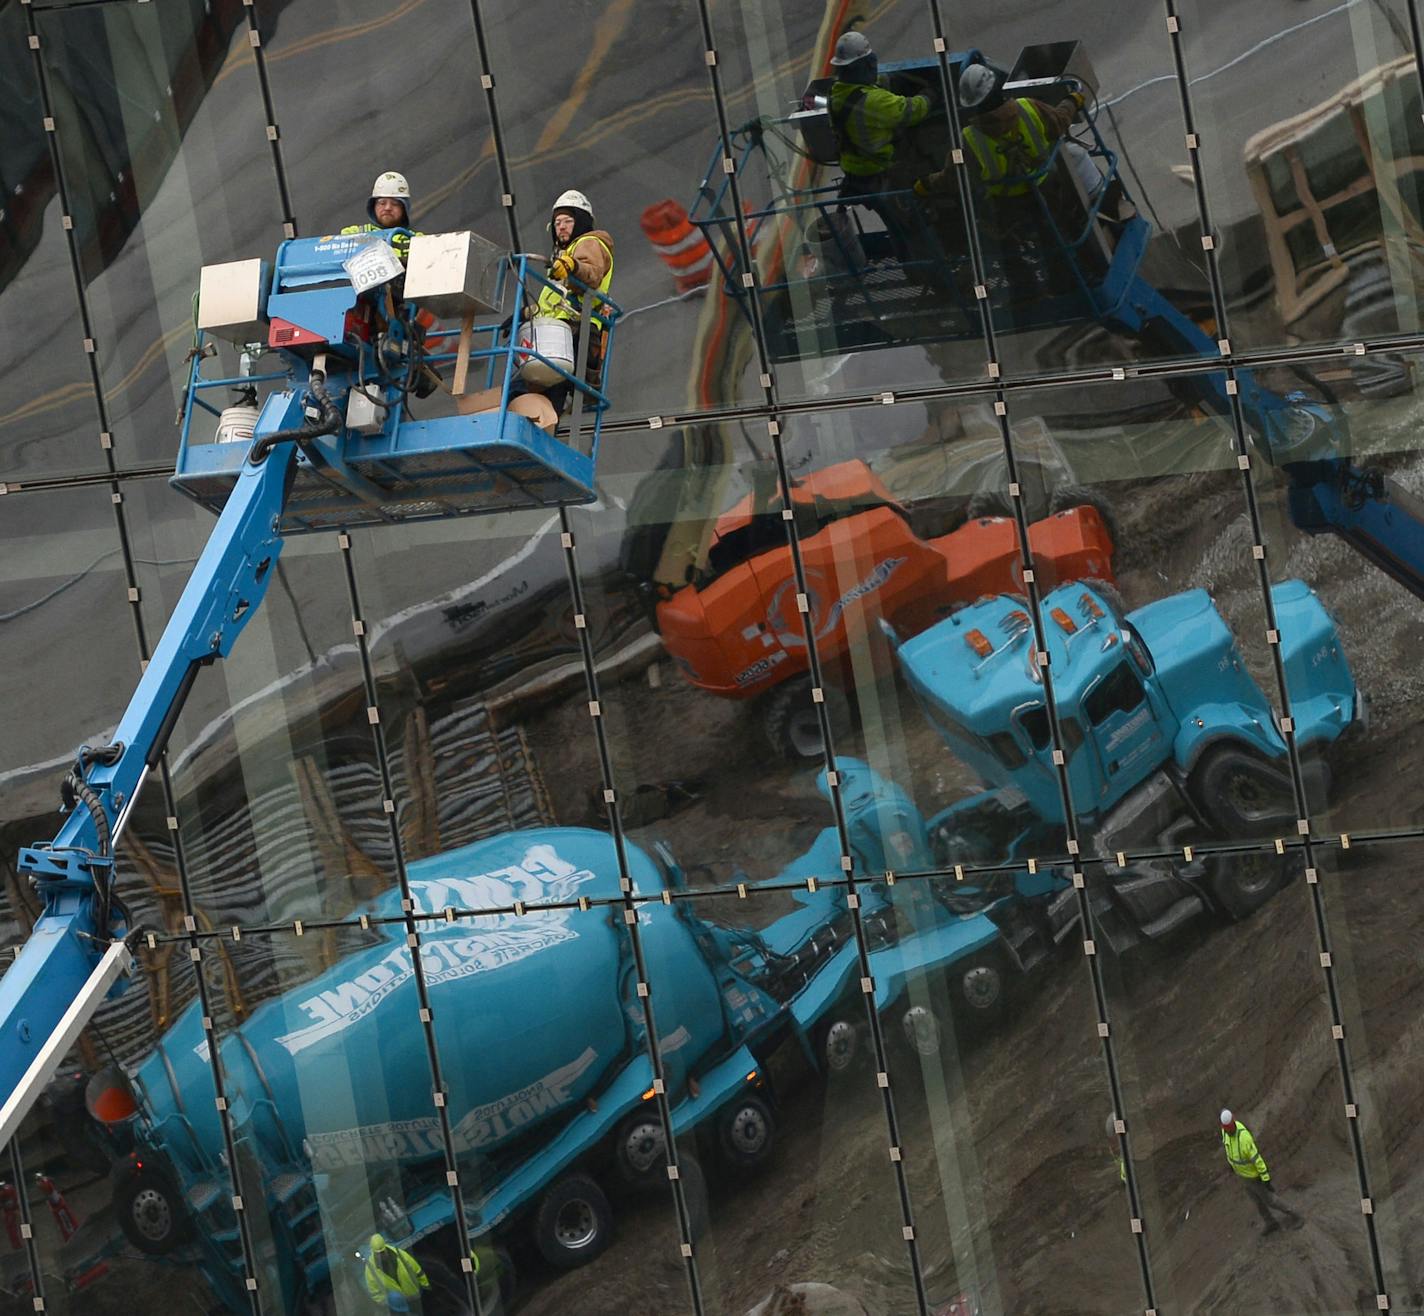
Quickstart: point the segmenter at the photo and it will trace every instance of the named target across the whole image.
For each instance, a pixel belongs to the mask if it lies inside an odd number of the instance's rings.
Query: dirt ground
[[[1240,925],[1199,924],[1102,967],[1154,1289],[1160,1312],[1349,1313],[1378,1310],[1319,950],[1312,889],[1298,877],[1256,917]],[[932,1307],[973,1286],[987,1312],[1140,1313],[1143,1289],[1129,1206],[1102,1123],[1112,1104],[1085,965],[1068,954],[1025,985],[1011,1020],[991,1038],[947,1046],[935,1061],[894,1048],[890,1072],[922,1265]],[[816,1280],[836,1285],[886,1316],[915,1311],[883,1105],[868,1071],[827,1083],[804,1076],[781,1089],[781,1142],[770,1165],[739,1182],[713,1182],[710,1229],[696,1250],[705,1311],[741,1316],[780,1282]],[[1321,883],[1337,955],[1352,948],[1345,1012],[1359,1024],[1352,1053],[1371,1168],[1391,1310],[1424,1311],[1424,1265],[1411,1245],[1424,1218],[1416,1170],[1421,1158],[1418,895],[1398,887],[1405,853],[1323,850]],[[640,677],[605,696],[614,767],[621,781],[699,780],[700,799],[633,834],[665,836],[681,858],[711,866],[694,880],[727,882],[737,866],[763,879],[828,821],[808,774],[769,761],[747,709],[700,695],[675,680],[664,663],[656,688]],[[1273,579],[1306,578],[1330,608],[1373,717],[1369,736],[1335,758],[1332,801],[1311,803],[1318,833],[1399,826],[1419,819],[1417,740],[1419,604],[1336,540],[1308,540],[1285,527],[1282,496],[1268,471],[1260,482]],[[1234,473],[1137,483],[1110,490],[1121,521],[1119,580],[1130,607],[1187,587],[1207,587],[1243,639],[1248,665],[1272,692],[1247,521]],[[684,1309],[687,1287],[667,1204],[659,1200],[623,1205],[615,1247],[595,1267],[564,1277],[540,1276],[522,1311],[630,1316]],[[1307,1220],[1303,1228],[1262,1237],[1253,1206],[1222,1158],[1215,1112],[1229,1102],[1258,1137],[1284,1200]],[[906,707],[900,752],[913,769],[906,784],[929,813],[969,786]],[[537,752],[567,754],[581,709],[551,709],[530,730]],[[1388,964],[1402,966],[1386,993],[1369,985]],[[1393,471],[1406,486],[1419,484],[1413,459]]]

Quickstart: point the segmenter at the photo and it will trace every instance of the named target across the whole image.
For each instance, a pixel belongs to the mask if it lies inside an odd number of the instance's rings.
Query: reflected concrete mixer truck
[[[148,1255],[192,1257],[231,1305],[239,1304],[243,1259],[226,1167],[236,1157],[248,1201],[263,1202],[272,1233],[264,1258],[291,1311],[335,1281],[344,1245],[378,1230],[401,1247],[416,1248],[455,1221],[447,1171],[457,1172],[475,1253],[511,1264],[493,1240],[527,1239],[558,1269],[587,1264],[610,1243],[618,1192],[667,1184],[666,1126],[652,1098],[665,1094],[694,1230],[706,1212],[695,1149],[741,1171],[761,1164],[774,1149],[777,1107],[765,1067],[782,1045],[794,1046],[824,1072],[847,1069],[866,1033],[865,979],[873,983],[872,1005],[923,1051],[936,1042],[938,1024],[906,1001],[910,980],[932,973],[957,981],[966,1022],[997,1015],[998,983],[983,976],[1003,940],[988,908],[924,901],[913,919],[898,918],[882,876],[892,862],[911,869],[929,863],[929,828],[902,790],[853,758],[837,759],[855,870],[875,874],[849,902],[837,828],[823,828],[806,852],[749,894],[787,907],[760,928],[708,920],[667,848],[623,847],[634,905],[624,903],[618,853],[609,834],[580,828],[537,828],[490,839],[408,865],[410,912],[397,888],[356,912],[342,957],[323,972],[259,1006],[245,1022],[217,1030],[226,1111],[213,1105],[212,1057],[200,1001],[194,1001],[131,1075],[110,1070],[95,1108],[110,1113],[114,1139],[129,1149],[112,1168],[115,1214],[127,1241]],[[442,1065],[443,1105],[433,1104],[424,1009]],[[650,1062],[643,985],[654,1003],[661,1070]],[[868,953],[863,959],[851,923],[860,915]],[[418,919],[417,944],[411,945],[405,915]],[[627,925],[636,908],[638,956]],[[446,1123],[456,1161],[444,1158]]]

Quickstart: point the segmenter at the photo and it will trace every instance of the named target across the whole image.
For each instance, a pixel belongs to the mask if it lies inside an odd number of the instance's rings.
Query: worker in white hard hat
[[[1065,245],[1076,238],[1086,222],[1083,209],[1062,167],[1049,167],[1055,144],[1067,136],[1087,97],[1079,86],[1054,105],[1034,98],[1005,95],[1006,71],[983,61],[964,66],[957,84],[963,122],[961,133],[966,156],[976,171],[989,204],[980,215],[991,252],[995,246],[1005,275],[1024,297],[1076,286]],[[922,197],[951,196],[957,192],[952,160],[946,160],[944,168],[915,182],[914,191]],[[1083,153],[1083,161],[1096,176],[1096,165]]]
[[[930,94],[899,95],[878,72],[878,58],[866,36],[852,29],[838,38],[830,63],[835,78],[828,97],[828,110],[839,151],[839,161],[844,174],[840,196],[866,206],[880,215],[898,257],[903,260],[910,257],[909,235],[916,229],[915,218],[903,201],[885,195],[910,189],[920,167],[904,148],[903,135],[926,119],[934,105]]]
[[[1230,1109],[1222,1109],[1219,1116],[1221,1139],[1226,1158],[1234,1173],[1247,1190],[1263,1221],[1263,1234],[1269,1234],[1281,1228],[1281,1221],[1275,1217],[1282,1216],[1287,1228],[1298,1229],[1305,1225],[1304,1217],[1280,1200],[1266,1163],[1250,1131],[1238,1120]]]
[[[342,235],[377,233],[392,229],[411,229],[411,191],[406,178],[398,172],[386,171],[379,175],[373,185],[367,204],[368,223],[346,226],[341,231]],[[403,262],[408,258],[410,236],[403,232],[392,235],[391,244]]]
[[[571,324],[577,345],[586,289],[591,289],[604,296],[610,296],[614,264],[613,239],[607,231],[597,228],[592,203],[584,193],[571,189],[560,194],[552,204],[548,228],[553,240],[547,278],[556,286],[541,288],[532,314],[566,320]],[[590,334],[586,378],[595,388],[600,384],[607,322],[595,297],[589,303]],[[544,391],[557,411],[562,411],[572,391],[572,384],[561,383]]]

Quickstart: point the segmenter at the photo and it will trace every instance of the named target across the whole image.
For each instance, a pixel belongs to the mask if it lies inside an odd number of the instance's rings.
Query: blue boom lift
[[[718,147],[690,212],[719,263],[725,288],[750,320],[760,315],[774,361],[793,361],[830,354],[978,338],[982,299],[1005,332],[1029,332],[1091,321],[1149,344],[1156,354],[1220,363],[1223,346],[1144,277],[1142,267],[1153,227],[1134,205],[1120,175],[1119,159],[1100,133],[1096,77],[1079,43],[1068,41],[1025,47],[1007,77],[1003,94],[1055,101],[1078,89],[1087,97],[1069,135],[1055,143],[1041,168],[1005,184],[1025,183],[1040,212],[1035,235],[985,239],[984,283],[976,286],[957,196],[922,198],[909,189],[843,199],[839,182],[823,182],[824,167],[838,164],[839,151],[828,108],[831,78],[813,80],[795,112],[781,119],[757,118],[734,132],[730,171]],[[1228,418],[1235,400],[1258,447],[1287,477],[1289,515],[1306,534],[1336,534],[1416,595],[1424,597],[1424,504],[1375,466],[1355,460],[1344,414],[1324,386],[1278,393],[1261,384],[1252,370],[1238,367],[1232,384],[1221,370],[1205,369],[1170,381],[1205,409]],[[929,172],[942,168],[950,146],[948,117],[936,109],[896,147]],[[939,61],[919,59],[880,65],[892,90],[908,95],[941,89]],[[750,281],[735,234],[734,176],[739,181],[754,245],[776,253]],[[947,55],[951,89],[967,64],[984,61],[978,49]],[[871,214],[891,216],[891,228],[865,224]],[[760,206],[746,199],[765,193],[770,199]]]
[[[158,763],[200,669],[227,655],[264,597],[287,536],[329,528],[392,523],[590,501],[607,394],[584,378],[592,308],[606,321],[605,377],[620,308],[596,292],[583,291],[580,347],[573,369],[519,339],[519,328],[540,287],[553,287],[526,255],[506,256],[472,234],[414,237],[407,271],[387,244],[367,235],[288,240],[272,262],[248,261],[205,268],[174,487],[221,514],[109,745],[81,748],[63,786],[68,812],[54,840],[22,849],[17,867],[43,901],[32,935],[0,982],[0,1145],[6,1144],[105,996],[121,990],[129,967],[130,917],[115,892],[114,851],[146,780]],[[453,363],[458,392],[471,365],[484,368],[490,410],[423,421],[410,419],[407,397],[435,382],[433,369]],[[247,390],[249,412],[260,384],[272,387],[247,443],[201,441],[192,424],[202,411],[232,419],[206,401],[214,390]],[[567,438],[556,437],[510,404],[532,360],[544,380],[570,383],[574,400]],[[206,332],[240,345],[252,344],[277,354],[282,370],[205,379],[202,364],[217,354]],[[433,312],[463,317],[458,351],[433,331]],[[512,314],[498,320],[512,289]]]

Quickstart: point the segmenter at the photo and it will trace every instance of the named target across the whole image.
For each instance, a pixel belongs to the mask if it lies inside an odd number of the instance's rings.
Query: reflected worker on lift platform
[[[830,90],[828,109],[844,175],[840,191],[841,199],[865,205],[880,216],[899,259],[910,259],[906,231],[909,219],[900,200],[883,194],[908,189],[914,181],[915,167],[897,151],[897,142],[903,133],[921,123],[933,108],[929,95],[896,95],[878,74],[878,59],[866,36],[856,30],[840,36],[830,62],[836,78]]]

